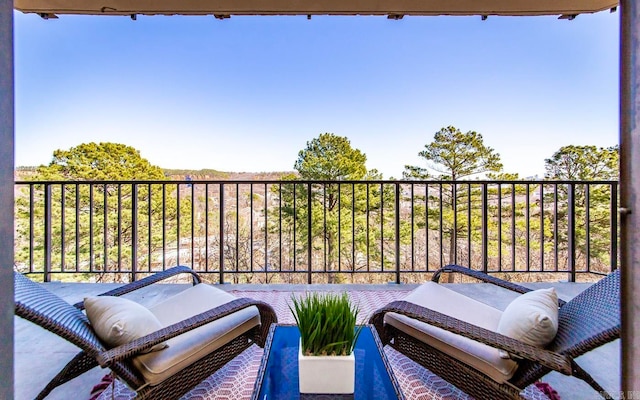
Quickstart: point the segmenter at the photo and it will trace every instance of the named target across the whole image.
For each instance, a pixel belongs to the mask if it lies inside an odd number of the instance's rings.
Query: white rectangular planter
[[[300,393],[342,394],[353,394],[355,385],[355,357],[353,352],[347,356],[304,356],[301,347],[300,345],[298,358],[299,368],[299,381]]]

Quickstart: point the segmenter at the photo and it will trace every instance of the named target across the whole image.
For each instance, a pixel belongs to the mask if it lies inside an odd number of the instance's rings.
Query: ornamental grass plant
[[[301,339],[301,346],[303,354],[308,356],[335,355],[350,355],[353,350],[362,326],[356,326],[356,322],[359,311],[359,307],[351,305],[346,292],[341,294],[333,293],[318,293],[314,292],[300,298],[292,297],[293,308],[289,305],[290,309],[299,328]]]

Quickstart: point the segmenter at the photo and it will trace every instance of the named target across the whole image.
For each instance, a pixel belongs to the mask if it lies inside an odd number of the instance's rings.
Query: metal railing
[[[581,273],[605,274],[618,266],[618,183],[611,181],[272,181],[16,181],[16,268],[24,273],[41,274],[46,282],[55,274],[95,274],[100,277],[125,274],[133,281],[141,274],[161,270],[177,264],[188,265],[217,282],[284,282],[288,283],[353,282],[420,282],[425,274],[452,262],[488,272],[566,273],[571,282]]]

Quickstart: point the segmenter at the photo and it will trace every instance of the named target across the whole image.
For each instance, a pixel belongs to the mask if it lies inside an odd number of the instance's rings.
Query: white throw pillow
[[[98,337],[111,348],[124,344],[163,328],[160,322],[154,314],[149,310],[140,304],[124,298],[111,296],[93,296],[85,298],[84,303],[87,316]],[[150,351],[156,351],[169,347],[165,342],[152,347]]]
[[[506,336],[516,339],[533,346],[543,347],[552,341],[555,337],[558,327],[558,299],[555,288],[549,288],[532,291],[521,295],[510,303],[504,311],[501,317],[498,325],[497,332]],[[509,358],[509,354],[501,350],[501,358]]]

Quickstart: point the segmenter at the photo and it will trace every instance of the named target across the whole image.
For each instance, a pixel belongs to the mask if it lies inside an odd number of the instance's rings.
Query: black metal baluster
[[[61,241],[60,250],[60,272],[65,272],[66,266],[66,242],[65,238],[66,234],[66,184],[60,184],[61,189],[60,198],[61,198],[60,211],[61,211],[60,218],[60,237]]]
[[[131,258],[131,280],[132,282],[136,280],[137,270],[138,232],[137,210],[138,194],[138,185],[134,183],[135,184],[131,184],[132,197],[131,208],[131,215],[132,237],[131,249],[132,253]]]
[[[205,266],[204,271],[209,273],[209,183],[206,183],[205,186],[205,207],[204,205],[205,211],[204,216],[205,220],[204,224],[205,244],[204,242],[205,249],[204,260]]]
[[[220,215],[219,216],[219,283],[224,285],[224,240],[225,242],[224,228],[225,222],[224,217],[225,207],[224,184],[220,182],[219,187],[219,195],[220,199],[219,210]]]
[[[488,211],[488,183],[483,183],[481,187],[482,189],[482,226],[481,230],[482,234],[482,269],[484,273],[488,272]]]
[[[312,186],[309,181],[307,184],[307,261],[307,283],[310,284],[312,283]]]
[[[80,252],[81,248],[80,243],[80,191],[79,184],[76,183],[75,185],[75,271],[78,272],[80,271],[79,266],[80,268]]]
[[[498,245],[498,271],[502,272],[502,247],[503,249],[502,240],[502,184],[498,182],[498,241],[497,239]]]
[[[539,201],[540,223],[540,270],[544,272],[544,264],[545,260],[544,245],[545,240],[544,225],[544,185],[540,183],[539,188],[539,196],[540,200]]]
[[[569,282],[575,282],[575,250],[576,246],[575,239],[575,184],[573,183],[568,183],[568,233],[568,264],[569,272],[568,276]]]
[[[394,234],[395,246],[395,281],[398,285],[400,282],[400,184],[397,182],[394,183],[395,191],[395,230]]]
[[[525,187],[526,192],[525,205],[525,226],[526,224],[525,233],[525,237],[526,259],[526,271],[530,273],[530,184],[526,182]]]
[[[118,267],[118,273],[122,272],[122,222],[122,184],[117,184],[117,213],[118,217],[117,226],[117,237],[118,235],[117,244],[117,251],[118,259],[117,263]]]
[[[51,278],[51,255],[52,251],[51,246],[52,242],[51,231],[51,184],[45,183],[44,219],[44,276],[43,278],[44,282],[50,282]]]
[[[176,264],[181,265],[180,261],[181,245],[181,211],[180,198],[181,200],[180,191],[180,183],[177,183],[176,186],[177,187],[176,194],[176,204],[177,210],[176,208],[177,231],[176,250],[177,248],[176,257]]]

